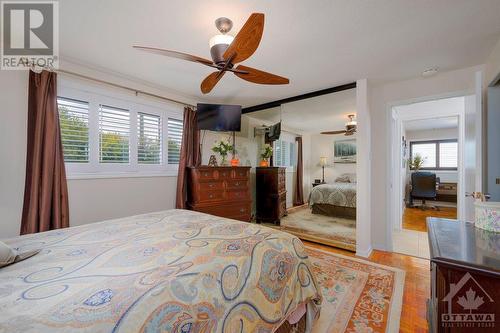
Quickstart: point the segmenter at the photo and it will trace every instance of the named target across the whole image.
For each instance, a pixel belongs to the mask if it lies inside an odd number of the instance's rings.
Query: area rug
[[[306,206],[296,209],[290,210],[287,216],[283,217],[280,223],[282,231],[288,232],[293,234],[300,238],[323,243],[352,251],[356,251],[356,230],[355,225],[356,221],[348,219],[327,216],[316,214],[312,214],[310,208]]]
[[[312,263],[317,282],[323,294],[323,300],[320,317],[313,328],[313,333],[362,332],[398,332],[402,305],[405,272],[399,269],[355,258],[327,252],[317,249],[306,247],[307,252]]]

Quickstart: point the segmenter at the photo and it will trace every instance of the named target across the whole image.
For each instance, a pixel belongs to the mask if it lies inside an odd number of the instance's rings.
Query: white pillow
[[[16,258],[17,254],[14,250],[4,243],[0,241],[0,267],[2,267],[10,264],[14,262]]]
[[[10,247],[6,244],[0,241],[0,268],[9,265],[29,258],[40,252],[40,249],[32,250],[20,253],[16,251]]]

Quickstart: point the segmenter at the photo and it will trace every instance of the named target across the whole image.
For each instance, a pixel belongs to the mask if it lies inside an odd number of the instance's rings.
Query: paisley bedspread
[[[336,206],[356,208],[356,183],[348,183],[336,182],[331,184],[323,184],[315,186],[312,190],[309,197],[309,205],[320,204],[328,204]]]
[[[297,308],[307,304],[308,331],[318,312],[321,299],[306,253],[299,239],[286,233],[257,225],[184,210],[171,210],[159,212],[3,240],[19,251],[42,248],[40,253],[30,259],[0,269],[0,332],[224,332],[273,332]]]

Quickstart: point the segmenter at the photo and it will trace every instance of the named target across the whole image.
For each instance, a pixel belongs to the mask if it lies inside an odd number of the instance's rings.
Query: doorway
[[[393,186],[392,197],[393,206],[392,217],[392,229],[393,251],[422,258],[429,258],[429,250],[426,219],[430,217],[456,219],[463,214],[464,168],[465,117],[467,100],[466,95],[395,106],[392,108],[393,130],[391,143],[394,159],[392,182]]]

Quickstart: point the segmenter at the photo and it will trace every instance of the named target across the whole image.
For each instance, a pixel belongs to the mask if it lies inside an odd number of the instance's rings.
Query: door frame
[[[390,166],[387,170],[387,178],[389,182],[387,186],[389,221],[386,232],[388,252],[393,250],[393,230],[401,230],[402,226],[402,218],[403,209],[402,200],[403,196],[401,178],[401,164],[402,160],[401,145],[401,139],[403,121],[458,116],[458,154],[459,164],[457,169],[458,173],[457,204],[458,208],[458,219],[463,216],[465,194],[465,190],[463,186],[465,179],[465,169],[463,163],[459,163],[463,159],[464,149],[465,127],[465,104],[463,110],[453,111],[426,112],[417,114],[395,110],[395,107],[456,97],[464,97],[464,105],[466,96],[471,95],[471,91],[460,91],[434,96],[430,96],[392,103],[388,105],[387,119],[388,129],[388,147]]]

